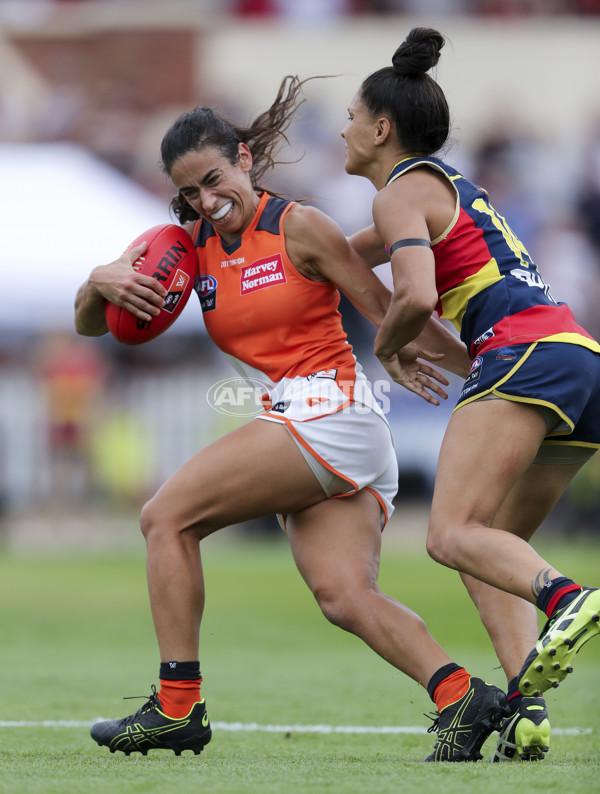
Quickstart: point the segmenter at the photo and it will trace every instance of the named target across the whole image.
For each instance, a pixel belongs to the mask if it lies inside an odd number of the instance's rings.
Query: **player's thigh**
[[[332,498],[288,517],[286,525],[289,542],[298,570],[313,592],[326,587],[343,590],[349,588],[358,591],[363,588],[375,586],[378,578],[381,546],[381,507],[373,494],[364,489],[353,495],[341,498]]]
[[[579,462],[570,464],[550,465],[532,464],[518,479],[501,505],[494,519],[494,526],[504,529],[529,541],[536,530],[549,514],[575,475],[584,464]]]
[[[439,457],[432,507],[430,529],[474,523],[491,524],[500,507],[517,481],[530,466],[546,433],[546,421],[537,409],[525,404],[503,399],[485,401],[475,401],[462,406],[453,413],[444,437]]]
[[[321,487],[284,426],[257,419],[227,434],[194,455],[168,479],[145,508],[155,523],[163,521],[182,529],[195,527],[201,537],[227,525],[275,513],[291,513],[301,510],[326,498]]]

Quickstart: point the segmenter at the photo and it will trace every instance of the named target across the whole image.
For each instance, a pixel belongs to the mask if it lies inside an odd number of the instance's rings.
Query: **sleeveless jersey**
[[[225,243],[206,220],[202,219],[193,230],[199,266],[195,289],[200,299],[207,332],[219,348],[227,354],[235,368],[246,377],[261,375],[274,384],[286,379],[308,376],[319,371],[332,371],[335,381],[353,384],[356,378],[357,363],[343,328],[338,308],[340,296],[336,287],[329,281],[313,281],[299,273],[286,253],[283,219],[294,203],[262,193],[254,218],[241,237],[231,244]]]
[[[600,346],[575,320],[568,305],[555,301],[527,251],[503,218],[490,205],[486,191],[466,179],[452,167],[434,157],[406,158],[394,166],[386,184],[390,183],[412,169],[427,166],[444,175],[456,191],[456,210],[452,222],[440,237],[431,241],[435,262],[438,302],[436,309],[440,317],[450,320],[459,332],[472,358],[488,350],[510,345],[539,341],[566,342],[583,346],[600,353]]]

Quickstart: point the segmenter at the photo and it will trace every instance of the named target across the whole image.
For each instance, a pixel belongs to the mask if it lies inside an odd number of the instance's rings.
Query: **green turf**
[[[574,678],[547,696],[553,727],[588,730],[574,735],[554,735],[548,760],[541,764],[486,764],[429,765],[421,763],[434,741],[428,734],[381,735],[377,734],[306,733],[283,729],[273,732],[233,732],[216,727],[213,740],[199,757],[154,751],[147,757],[114,755],[90,741],[88,727],[0,727],[0,792],[98,792],[198,792],[247,794],[277,792],[420,792],[503,794],[519,785],[526,792],[564,792],[586,794],[598,790],[600,722],[600,699],[597,671],[600,660],[600,642],[592,641],[577,659]],[[285,540],[246,542],[227,529],[225,538],[208,539],[204,556],[208,596],[201,642],[203,689],[212,723],[254,722],[260,725],[428,726],[424,713],[433,707],[423,689],[387,665],[356,639],[327,624],[295,569]],[[122,701],[124,695],[147,695],[157,679],[158,656],[147,602],[143,550],[113,556],[0,554],[0,721],[91,721],[95,718],[125,716],[144,701]],[[456,574],[429,561],[421,544],[403,544],[390,534],[385,543],[381,577],[382,588],[418,611],[453,658],[493,683],[505,683],[486,636]],[[587,584],[598,580],[599,542],[588,539],[566,544],[551,540],[539,548],[566,573]],[[483,751],[488,756],[493,742],[489,739]]]

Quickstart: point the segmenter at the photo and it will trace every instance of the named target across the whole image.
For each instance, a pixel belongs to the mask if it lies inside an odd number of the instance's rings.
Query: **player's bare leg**
[[[147,544],[147,568],[151,607],[161,656],[160,687],[137,712],[123,719],[99,721],[92,726],[91,734],[98,744],[108,746],[111,751],[147,753],[150,748],[172,749],[178,756],[185,748],[199,754],[212,737],[204,699],[200,697],[199,630],[204,603],[204,590],[199,541],[219,528],[245,520],[277,512],[295,511],[325,499],[325,495],[285,427],[257,420],[222,438],[194,456],[169,479],[142,511],[141,525]]]
[[[433,673],[451,660],[430,634],[421,618],[410,609],[381,591],[378,582],[381,542],[381,509],[375,497],[366,490],[351,496],[328,500],[290,516],[287,521],[287,532],[296,564],[327,619],[334,624],[360,637],[380,656],[416,681],[426,685]]]
[[[499,660],[509,681],[518,674],[527,655],[535,643],[539,632],[539,614],[534,605],[527,601],[499,590],[465,574],[460,574],[479,612],[482,622],[487,630]],[[580,464],[550,465],[532,464],[519,479],[501,505],[492,524],[528,541],[555,505],[560,495],[580,468]]]
[[[282,425],[256,420],[231,432],[192,457],[163,485],[142,511],[141,523],[147,546],[147,570],[151,608],[162,660],[194,658],[198,655],[199,628],[204,602],[204,593],[199,541],[219,529],[243,521],[279,512],[295,512],[325,499],[324,493],[286,428]]]
[[[536,691],[521,692],[519,688],[522,667],[536,644],[539,627],[535,604],[545,582],[555,579],[561,575],[533,551],[527,542],[561,495],[581,464],[560,466],[531,464],[547,428],[544,419],[534,408],[500,400],[491,403],[466,405],[454,414],[440,459],[428,547],[436,559],[512,591],[502,591],[467,574],[461,575],[477,607],[507,676],[511,713],[502,727],[493,760],[517,759],[542,760],[550,744],[550,725],[544,700]],[[446,556],[450,545],[455,545],[451,560]],[[459,434],[465,436],[458,447]]]
[[[477,401],[459,408],[451,417],[440,452],[427,541],[428,553],[439,562],[534,603],[539,588],[541,576],[557,577],[560,573],[539,556],[525,540],[510,532],[491,526],[502,504],[518,480],[527,471],[546,433],[545,418],[532,407],[506,400]],[[554,492],[555,484],[551,482],[545,489],[549,500],[559,497]]]
[[[506,697],[502,691],[469,674],[453,662],[430,634],[422,619],[409,608],[382,592],[377,584],[381,544],[380,507],[374,496],[366,490],[352,496],[328,500],[289,517],[287,525],[289,539],[297,566],[329,621],[359,637],[384,659],[424,686],[437,706],[438,715],[433,727],[439,732],[434,747],[426,761],[449,761],[478,760],[481,756],[480,749],[487,736],[498,727],[506,711]]]

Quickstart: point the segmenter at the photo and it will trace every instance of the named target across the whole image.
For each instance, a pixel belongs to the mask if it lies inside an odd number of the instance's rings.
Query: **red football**
[[[190,237],[182,227],[175,224],[164,224],[155,226],[141,234],[131,243],[127,250],[144,241],[148,242],[148,247],[139,263],[141,273],[151,276],[160,281],[168,291],[164,306],[159,314],[148,321],[143,321],[127,310],[107,301],[105,307],[106,322],[111,333],[118,341],[131,345],[145,343],[157,337],[172,325],[183,309],[189,298],[197,272],[197,259],[194,245]]]

